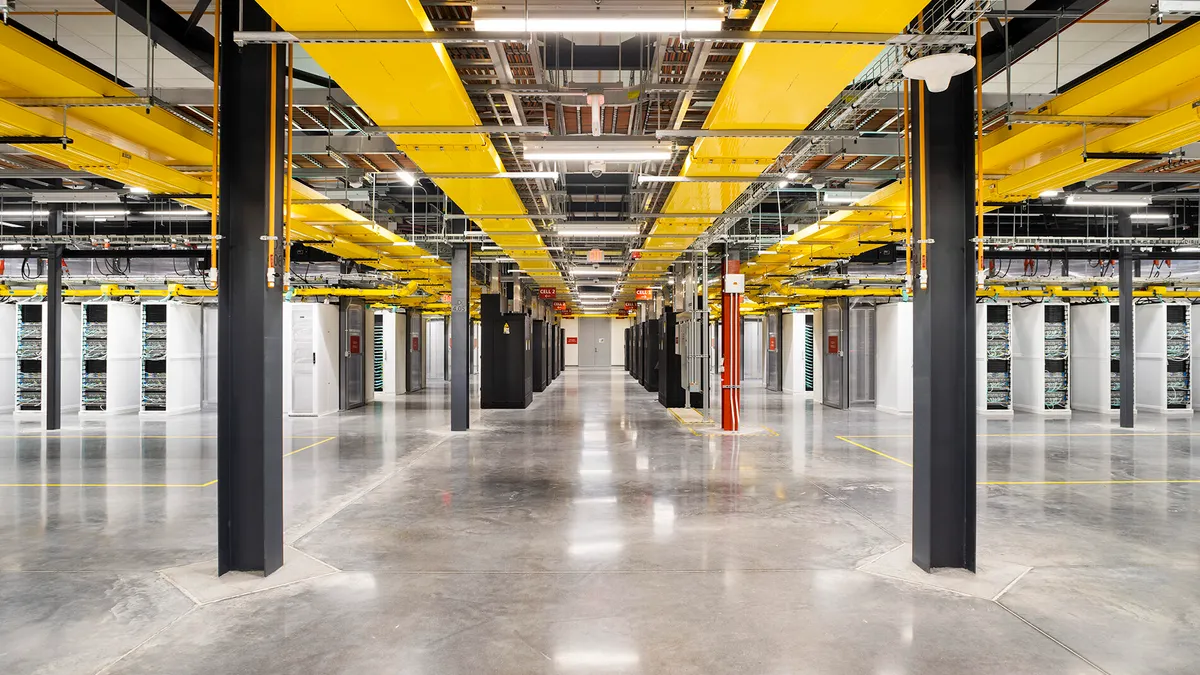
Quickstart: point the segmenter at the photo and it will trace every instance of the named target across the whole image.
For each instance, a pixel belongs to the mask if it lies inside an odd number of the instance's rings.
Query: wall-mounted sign
[[[419,337],[415,335],[411,337],[411,352],[419,352]]]
[[[639,301],[648,300],[652,300],[652,290],[648,288],[640,288],[635,290],[635,298]]]
[[[448,304],[452,302],[452,295],[447,293],[448,294],[441,294],[440,299],[441,303]]]
[[[578,337],[567,337],[566,340],[566,344],[573,345],[577,345],[578,343]]]
[[[567,305],[566,301],[559,301],[555,300],[553,304],[553,309],[556,311],[567,311]]]
[[[588,256],[588,263],[600,263],[604,261],[604,254],[602,250],[597,248],[594,248],[589,251]]]
[[[772,352],[777,351],[777,343],[775,334],[770,334],[768,340],[768,350]]]
[[[828,345],[827,354],[839,354],[839,337],[836,335],[829,335],[828,338]]]
[[[509,323],[505,322],[503,325],[503,334],[507,335],[511,333],[511,331]]]
[[[631,312],[636,310],[636,304],[634,303],[626,302],[624,305],[624,309]]]
[[[631,257],[636,260],[641,259],[642,255],[643,254],[639,251],[634,251],[631,253]]]
[[[538,289],[538,297],[541,299],[552,299],[556,297],[556,288],[550,287],[543,287]]]
[[[350,353],[355,354],[360,353],[361,347],[361,337],[358,335],[349,335],[349,343]]]

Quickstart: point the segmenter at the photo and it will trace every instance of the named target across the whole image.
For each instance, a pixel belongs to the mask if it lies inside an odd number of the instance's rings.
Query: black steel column
[[[926,571],[940,567],[975,569],[976,520],[975,499],[976,444],[975,249],[970,239],[974,236],[974,82],[968,75],[954,78],[946,92],[932,93],[916,82],[912,98],[912,151],[914,239],[920,239],[921,218],[926,217],[928,283],[926,289],[914,289],[914,396],[913,439],[914,456],[913,561]],[[926,138],[920,133],[922,115]]]
[[[470,299],[470,244],[454,245],[452,253],[451,270],[451,307],[450,330],[451,374],[451,431],[464,431],[469,429],[470,404],[469,373],[471,356],[470,317],[469,309]]]
[[[1134,271],[1132,263],[1132,246],[1122,246],[1119,252],[1119,313],[1120,333],[1119,337],[1120,381],[1120,428],[1133,428],[1135,412],[1134,328],[1132,285]],[[1132,237],[1132,220],[1129,211],[1121,210],[1117,213],[1118,219],[1118,237]]]
[[[237,0],[220,0],[223,15],[220,54],[221,105],[219,234],[218,417],[218,483],[219,575],[232,570],[273,572],[283,564],[282,474],[282,282],[277,273],[272,289],[268,284],[269,257],[282,241],[284,118],[286,52],[280,46],[249,44],[239,48],[232,40],[234,29],[272,31],[272,20],[256,3]],[[278,240],[265,240],[272,218]]]
[[[62,274],[63,246],[51,243],[48,247],[47,268],[47,291],[43,324],[45,350],[43,354],[43,393],[42,408],[46,430],[61,430],[61,418],[62,402],[61,395],[62,373],[61,356],[62,332]],[[56,206],[50,210],[46,234],[55,235],[64,233],[62,208]]]

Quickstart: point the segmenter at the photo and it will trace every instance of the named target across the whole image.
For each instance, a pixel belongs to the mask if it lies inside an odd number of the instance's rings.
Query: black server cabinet
[[[658,391],[659,383],[659,353],[660,347],[659,343],[660,323],[659,319],[649,319],[644,323],[645,327],[641,351],[643,355],[644,363],[643,367],[645,379],[644,386],[648,391],[654,392]]]
[[[676,349],[676,327],[675,314],[671,307],[666,307],[660,323],[660,333],[658,359],[659,369],[658,396],[660,404],[669,408],[680,408],[686,406],[686,393],[681,380],[681,358]]]
[[[525,408],[532,402],[533,382],[532,325],[531,318],[523,314],[500,314],[500,296],[493,294],[483,294],[481,298],[481,378],[481,408]]]
[[[532,324],[533,382],[532,387],[535,393],[544,391],[547,384],[545,352],[546,348],[545,329],[546,325],[543,320],[533,319]]]
[[[644,386],[645,380],[643,369],[644,361],[641,348],[645,325],[645,322],[636,324],[633,328],[633,357],[634,369],[633,373],[636,380]]]
[[[498,364],[499,354],[497,342],[497,332],[502,315],[500,311],[500,294],[482,294],[480,300],[480,408],[492,408],[501,407],[496,404],[498,393]]]
[[[632,371],[630,355],[631,341],[631,328],[628,327],[624,329],[623,358],[623,366],[628,373]]]

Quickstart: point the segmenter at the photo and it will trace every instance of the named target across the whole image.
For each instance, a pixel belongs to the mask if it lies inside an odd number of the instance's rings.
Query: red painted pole
[[[723,366],[721,379],[722,387],[722,429],[728,431],[738,431],[740,424],[741,345],[740,316],[740,306],[741,294],[724,292],[727,287],[724,282],[730,274],[740,274],[740,261],[735,258],[726,258],[723,267],[722,292],[722,316]]]

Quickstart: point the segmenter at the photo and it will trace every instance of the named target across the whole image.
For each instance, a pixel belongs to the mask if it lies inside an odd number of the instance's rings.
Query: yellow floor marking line
[[[697,436],[701,435],[697,431],[687,424],[684,421],[679,415],[669,408],[668,407],[668,412],[673,416],[682,427],[690,431],[693,435]]]
[[[1182,484],[1200,483],[1200,479],[1099,479],[1095,480],[1060,480],[1038,481],[978,481],[976,485],[983,486],[990,485],[1007,486],[1091,485]],[[837,436],[836,438],[857,447],[911,468],[914,466],[910,463],[851,440],[847,437]]]
[[[323,438],[323,439],[300,448],[284,454],[283,457],[288,457],[299,453],[337,438],[336,436],[331,436]]]
[[[862,444],[855,442],[844,436],[836,436],[836,438],[859,448],[883,457],[892,461],[911,468],[914,466],[910,463]]]

